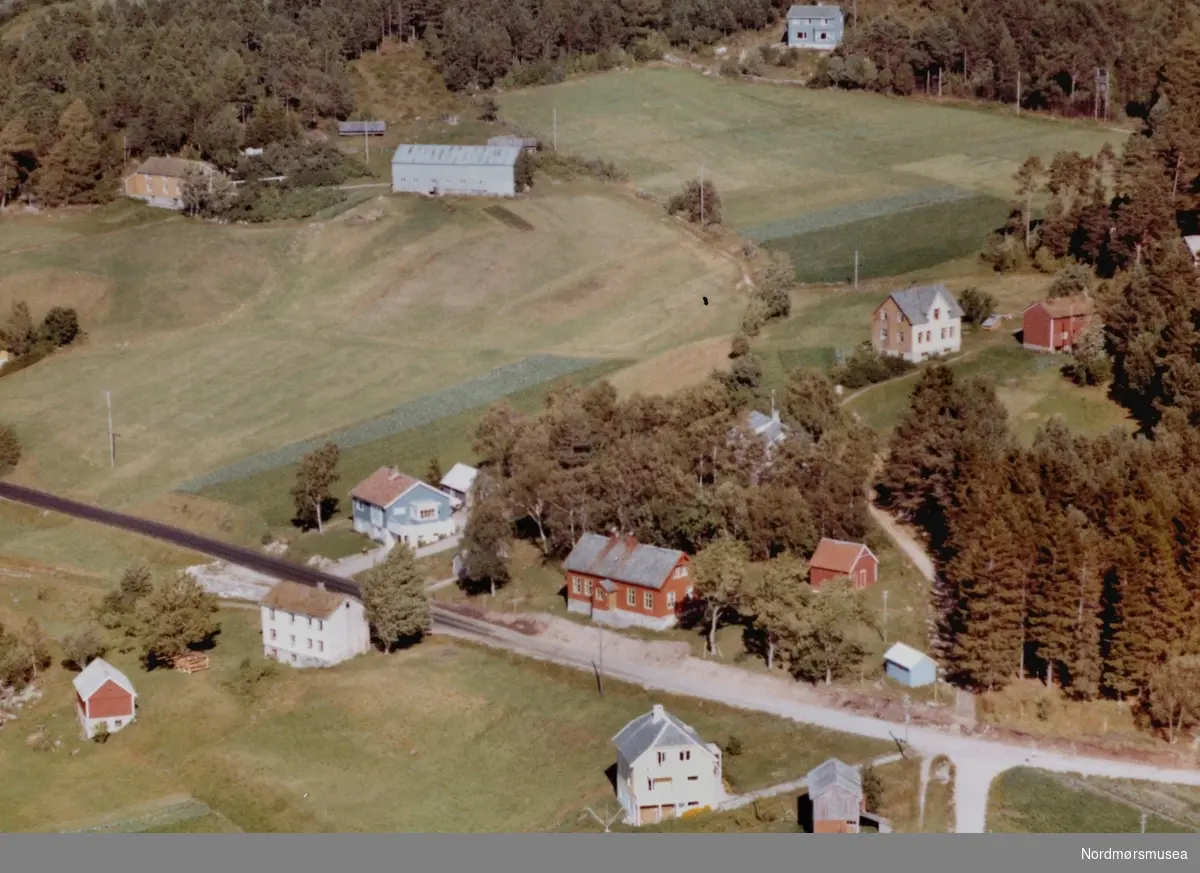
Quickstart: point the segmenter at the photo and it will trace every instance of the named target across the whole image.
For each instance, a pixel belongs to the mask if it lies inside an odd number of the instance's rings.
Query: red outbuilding
[[[1094,312],[1094,305],[1091,298],[1081,295],[1044,300],[1033,304],[1025,309],[1023,315],[1023,344],[1026,349],[1045,352],[1069,351],[1081,333],[1090,325]]]
[[[814,588],[818,588],[824,583],[834,578],[847,577],[851,579],[855,588],[864,589],[877,582],[878,562],[876,556],[862,543],[822,538],[810,561],[810,585]]]

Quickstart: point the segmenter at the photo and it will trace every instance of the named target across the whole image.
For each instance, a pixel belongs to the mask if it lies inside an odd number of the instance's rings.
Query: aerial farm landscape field
[[[990,376],[1016,442],[1024,446],[1056,415],[1084,438],[1137,427],[1102,385],[1078,386],[1061,375],[1061,359],[1021,348],[1021,310],[1046,296],[1053,276],[1027,268],[1002,273],[980,262],[979,251],[1010,214],[1016,170],[1028,156],[1119,148],[1128,133],[1107,123],[1057,120],[997,108],[750,82],[654,63],[495,92],[499,121],[446,115],[475,105],[456,96],[412,109],[382,139],[364,172],[387,175],[387,147],[424,136],[465,143],[492,133],[531,133],[570,157],[612,161],[623,179],[539,171],[531,190],[497,208],[489,198],[401,196],[365,175],[342,203],[306,219],[251,224],[200,219],[125,201],[0,215],[0,315],[25,300],[38,320],[54,306],[76,309],[85,336],[0,382],[0,425],[13,425],[24,453],[5,479],[248,547],[283,547],[288,560],[362,558],[373,545],[352,526],[350,488],[386,464],[416,477],[478,460],[471,432],[497,400],[532,416],[557,385],[611,382],[620,400],[698,386],[730,361],[756,275],[774,252],[787,253],[795,273],[789,312],[746,341],[762,371],[747,401],[763,411],[783,401],[797,367],[830,373],[872,337],[872,313],[891,292],[927,283],[991,294],[1000,327],[963,330],[962,349],[944,360],[957,376]],[[412,646],[371,652],[330,670],[291,670],[266,659],[258,605],[223,602],[209,670],[193,675],[138,667],[145,661],[113,626],[108,657],[139,685],[139,726],[100,745],[79,741],[63,642],[134,563],[168,573],[204,560],[180,548],[0,500],[0,635],[34,617],[55,643],[33,701],[0,739],[0,831],[590,831],[614,800],[613,737],[630,721],[661,703],[719,749],[728,791],[738,794],[789,784],[770,798],[650,826],[668,833],[801,830],[796,781],[832,755],[855,767],[879,757],[877,808],[898,832],[954,832],[960,789],[984,797],[989,829],[1006,832],[1133,831],[1193,831],[1200,827],[1199,788],[1070,778],[1022,767],[980,787],[940,753],[930,768],[906,741],[850,734],[706,699],[662,693],[603,676],[605,632],[590,672],[438,635]],[[904,520],[895,529],[872,519],[859,534],[877,562],[880,582],[861,595],[863,613],[849,637],[861,656],[859,670],[806,685],[804,702],[863,713],[910,709],[944,715],[955,700],[944,676],[910,692],[883,665],[896,641],[931,650],[936,623],[925,538]],[[519,611],[583,634],[591,619],[571,610],[566,570],[533,533],[503,555],[513,574],[499,593],[452,583],[450,549],[419,557],[433,608],[478,617]],[[1165,753],[1123,701],[1067,701],[1023,671],[1018,692],[978,694],[979,724],[1053,742],[1117,739]],[[711,621],[720,652],[708,650],[705,620],[666,630],[611,631],[611,638],[683,646],[686,668],[743,669],[748,681],[776,681],[750,620]],[[891,379],[842,392],[831,407],[879,436],[877,464],[929,363]],[[339,477],[322,531],[299,529],[291,490],[303,457],[329,441],[340,446]],[[387,56],[364,56],[352,70],[359,106],[394,107],[438,79],[427,65],[391,66]],[[701,174],[721,191],[724,227],[701,228],[663,209],[664,201]],[[110,462],[106,394],[111,397],[116,461]],[[749,576],[758,584],[769,561],[755,559]]]

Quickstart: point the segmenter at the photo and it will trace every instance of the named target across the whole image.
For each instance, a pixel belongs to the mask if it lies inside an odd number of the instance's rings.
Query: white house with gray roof
[[[445,195],[516,196],[515,165],[523,149],[517,147],[427,145],[405,144],[396,148],[392,160],[392,191],[435,195]]]
[[[626,821],[635,826],[656,823],[676,817],[690,810],[715,809],[727,796],[723,786],[721,750],[714,744],[705,742],[693,728],[669,713],[661,705],[655,704],[650,712],[628,723],[613,739],[617,752],[617,797],[626,812]]]
[[[956,353],[961,349],[962,311],[957,301],[943,284],[908,288],[894,292],[875,309],[873,316],[871,342],[879,354],[899,356],[914,363],[935,356]]]
[[[840,6],[834,5],[816,4],[818,5],[792,5],[786,15],[787,25],[786,43],[789,47],[806,48],[830,51],[838,46],[842,40],[844,32],[844,14]]]

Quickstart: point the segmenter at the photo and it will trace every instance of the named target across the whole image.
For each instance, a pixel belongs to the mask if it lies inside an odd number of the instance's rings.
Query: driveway
[[[329,570],[333,574],[349,578],[374,567],[385,559],[390,550],[388,547],[380,547],[369,552],[345,558],[333,563]],[[460,544],[467,517],[465,510],[455,513],[456,524],[456,534],[431,544],[417,548],[414,553],[419,558],[435,555],[455,548]]]

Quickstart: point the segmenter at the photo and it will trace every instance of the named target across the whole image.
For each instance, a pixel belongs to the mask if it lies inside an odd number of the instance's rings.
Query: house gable
[[[387,507],[387,514],[390,519],[403,523],[412,524],[431,523],[449,518],[452,512],[452,505],[450,497],[440,490],[420,481],[416,481]],[[426,513],[431,511],[435,513],[432,517]]]

